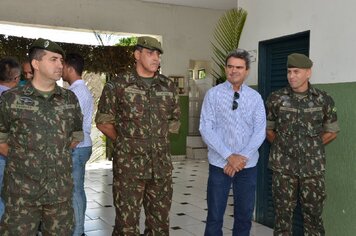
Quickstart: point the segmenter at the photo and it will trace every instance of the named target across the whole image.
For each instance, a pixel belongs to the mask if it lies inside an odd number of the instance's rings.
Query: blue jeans
[[[3,201],[1,197],[1,192],[3,184],[3,179],[4,173],[6,162],[6,158],[0,155],[0,222],[5,210],[5,206]]]
[[[223,173],[223,169],[209,164],[209,174],[207,192],[208,215],[204,236],[222,236],[223,219],[227,203],[229,192],[232,184],[234,203],[234,215],[233,236],[249,236],[250,234],[251,224],[255,201],[255,194],[257,178],[257,167],[248,168],[236,173],[233,178]]]
[[[89,159],[92,152],[92,146],[88,147],[81,147],[73,149],[72,153],[73,171],[73,180],[74,184],[73,199],[73,205],[75,221],[75,226],[73,236],[82,235],[84,232],[84,226],[86,206],[87,202],[84,187],[85,167],[86,163]]]

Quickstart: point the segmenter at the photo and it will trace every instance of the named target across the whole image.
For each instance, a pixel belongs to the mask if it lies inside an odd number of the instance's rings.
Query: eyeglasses
[[[240,96],[238,92],[234,92],[234,98],[232,106],[232,110],[236,110],[238,108],[238,104],[237,100],[238,100]]]

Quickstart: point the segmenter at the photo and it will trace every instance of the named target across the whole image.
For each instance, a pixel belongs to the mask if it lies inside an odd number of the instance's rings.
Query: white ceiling
[[[225,10],[236,8],[238,4],[238,0],[142,0],[140,1],[148,2],[163,3],[168,4],[185,6],[196,7],[212,9]]]

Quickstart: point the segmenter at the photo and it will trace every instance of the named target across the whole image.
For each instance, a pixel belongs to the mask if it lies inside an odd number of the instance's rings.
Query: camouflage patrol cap
[[[141,46],[142,47],[153,50],[157,50],[162,54],[163,54],[163,50],[161,46],[161,43],[156,39],[152,37],[144,36],[143,37],[139,37],[137,41],[137,46]]]
[[[293,53],[289,55],[288,56],[287,63],[287,67],[290,68],[299,68],[308,69],[312,67],[313,63],[306,55],[298,53]]]
[[[31,52],[34,48],[42,49],[56,53],[60,54],[64,57],[65,57],[65,53],[63,49],[56,43],[46,39],[40,38],[38,38],[31,46],[29,50]]]

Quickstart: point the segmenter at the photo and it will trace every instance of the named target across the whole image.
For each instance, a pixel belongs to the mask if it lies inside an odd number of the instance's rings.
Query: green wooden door
[[[258,77],[258,89],[265,101],[269,94],[274,91],[286,86],[288,84],[287,77],[287,71],[286,64],[288,55],[295,52],[309,55],[309,46],[310,33],[309,31],[273,39],[259,42],[259,61],[258,68],[259,72]],[[267,168],[268,164],[268,158],[270,146],[266,140],[260,148],[260,157],[258,165],[258,177],[256,199],[256,221],[273,228],[274,222],[274,214],[271,190],[271,183],[272,171]],[[295,236],[303,235],[303,227],[301,209],[298,202],[298,205],[294,215],[293,231]]]

